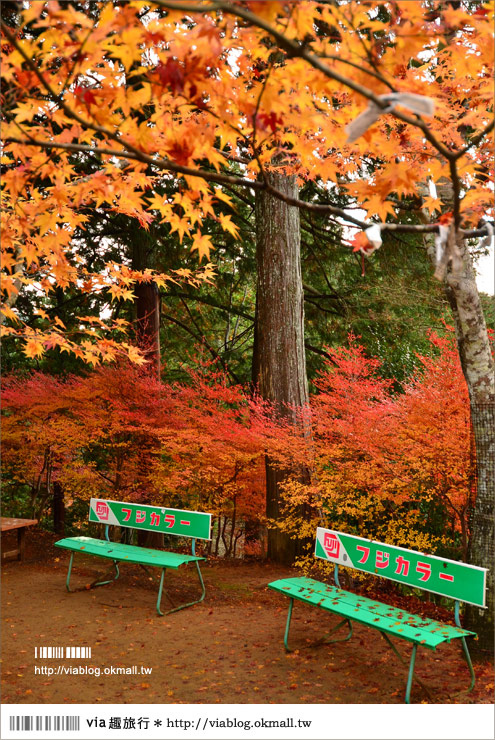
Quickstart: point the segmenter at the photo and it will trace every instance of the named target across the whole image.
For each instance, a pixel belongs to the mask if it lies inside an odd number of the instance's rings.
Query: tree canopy
[[[114,356],[117,345],[110,339],[91,340],[102,318],[92,316],[89,329],[81,315],[79,332],[87,331],[79,347],[55,319],[36,329],[20,324],[14,302],[21,288],[47,292],[76,285],[89,292],[106,291],[111,299],[129,298],[137,281],[210,280],[211,268],[137,271],[121,260],[110,260],[96,269],[84,264],[72,237],[85,226],[88,206],[103,214],[114,212],[136,219],[144,230],[159,222],[201,260],[208,260],[216,243],[204,225],[209,217],[235,238],[239,232],[231,209],[218,210],[218,203],[232,206],[231,188],[273,189],[265,173],[275,169],[316,184],[316,194],[293,204],[363,231],[376,222],[382,232],[436,233],[451,222],[466,236],[487,233],[479,219],[491,216],[491,143],[488,135],[493,128],[493,4],[401,2],[283,3],[180,2],[173,0],[102,2],[90,6],[52,1],[29,4],[11,24],[3,21],[3,155],[4,223],[3,254],[6,331],[23,335],[27,355],[40,355],[52,345],[78,353],[93,363]],[[362,233],[349,237],[353,248],[367,254],[374,248]],[[352,123],[367,110],[372,122],[356,139]],[[453,200],[447,204],[433,187],[450,180]],[[366,212],[366,220],[352,213],[357,206]],[[418,223],[418,210],[427,215],[426,223]],[[110,328],[124,329],[117,319]]]

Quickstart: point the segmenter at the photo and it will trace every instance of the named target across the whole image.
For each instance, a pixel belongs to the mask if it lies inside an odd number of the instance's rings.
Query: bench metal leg
[[[473,688],[475,684],[475,675],[469,652],[466,641],[465,637],[461,637],[463,652],[470,672],[471,680],[469,688],[466,690],[468,694]]]
[[[406,703],[409,703],[408,697],[410,696],[410,691],[411,687],[409,684],[412,680],[414,672],[414,667],[417,645],[414,645],[409,666],[408,682],[409,690],[409,695],[406,688]],[[407,663],[397,649],[390,639],[387,633],[379,631],[382,636],[386,641],[403,665],[407,665]],[[431,700],[434,698],[427,686],[416,676],[415,680],[421,687]]]
[[[118,563],[118,561],[113,561],[113,565],[115,570],[116,575],[111,579],[103,581],[96,581],[91,584],[90,583],[90,588],[105,585],[114,581],[117,580],[120,574]]]
[[[72,592],[72,591],[70,587],[70,579],[72,567],[74,556],[74,552],[71,553],[71,554],[66,581],[66,588],[68,592]]]
[[[349,628],[349,632],[346,637],[342,638],[334,639],[330,639],[324,638],[316,643],[328,644],[339,642],[343,642],[351,639],[353,632],[352,622],[348,619],[344,619],[331,629],[328,634],[329,635],[335,632],[347,623]]]
[[[475,684],[475,675],[470,656],[465,637],[461,638],[463,651],[470,673],[471,681],[466,693],[469,693],[473,688]],[[406,703],[409,703],[410,694],[414,671],[414,667],[417,645],[414,645],[411,657],[406,692]],[[405,661],[395,647],[386,633],[380,632],[404,665]],[[429,698],[434,699],[428,688],[419,678],[415,677],[416,682],[422,687],[424,691],[428,694]]]
[[[405,703],[410,704],[410,695],[413,677],[414,671],[414,667],[417,649],[417,644],[414,644],[412,650],[407,682],[406,689],[405,699]]]
[[[160,606],[162,595],[163,587],[165,572],[166,568],[163,568],[161,574],[159,588],[156,607],[158,615],[160,616],[164,616],[164,613],[160,610]]]
[[[288,645],[288,638],[289,632],[292,613],[294,600],[293,598],[290,598],[289,608],[288,609],[288,613],[284,638],[284,645],[287,652],[292,652]]]
[[[349,627],[349,632],[347,636],[343,638],[329,640],[327,637],[312,643],[311,647],[320,644],[329,644],[337,642],[347,641],[352,637],[353,631],[352,624],[349,619],[344,619],[340,622],[329,631],[328,636],[335,632],[347,623]],[[288,645],[288,638],[294,601],[294,599],[290,598],[288,613],[284,638],[284,645],[287,652],[292,652],[292,649]]]
[[[166,568],[162,569],[156,608],[157,608],[157,613],[161,616],[167,615],[199,603],[205,599],[205,587],[201,571],[199,566],[199,562],[195,560],[195,563],[201,588],[201,595],[199,599],[193,601],[173,608],[164,613],[160,609],[160,605],[162,596],[165,572]],[[165,592],[166,596],[171,601],[170,597]]]
[[[118,561],[113,561],[113,565],[116,574],[114,578],[108,580],[102,581],[96,581],[90,584],[90,588],[97,587],[95,586],[105,585],[114,581],[118,578],[120,574],[118,565]],[[66,588],[68,592],[74,592],[78,590],[84,590],[82,589],[70,589],[70,580],[73,562],[75,553],[74,550],[71,554],[66,581]]]

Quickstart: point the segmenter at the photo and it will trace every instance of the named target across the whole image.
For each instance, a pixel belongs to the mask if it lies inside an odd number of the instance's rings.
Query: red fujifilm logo
[[[326,553],[330,557],[338,557],[340,548],[340,542],[337,536],[333,534],[329,533],[325,533],[323,546]]]
[[[109,508],[105,501],[96,501],[96,514],[99,520],[108,520],[109,514]]]

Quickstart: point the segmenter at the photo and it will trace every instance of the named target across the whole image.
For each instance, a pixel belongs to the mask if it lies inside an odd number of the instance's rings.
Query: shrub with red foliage
[[[210,510],[218,519],[216,548],[221,539],[227,553],[231,554],[240,535],[239,521],[259,520],[264,511],[264,411],[249,400],[240,387],[228,387],[224,374],[203,366],[191,375],[191,384],[173,386],[161,383],[129,363],[99,368],[84,378],[72,376],[64,380],[36,373],[26,379],[10,378],[4,380],[3,459],[9,486],[28,485],[34,511],[38,517],[51,499],[53,482],[58,480],[63,487],[67,506],[76,498],[86,500],[92,496]]]
[[[241,387],[228,385],[226,375],[212,366],[199,364],[186,386],[161,383],[130,364],[103,367],[82,378],[73,376],[63,380],[36,373],[26,379],[8,378],[4,381],[3,454],[5,485],[10,492],[29,487],[33,511],[38,517],[51,500],[54,480],[62,485],[67,506],[76,498],[86,501],[95,496],[211,511],[217,517],[213,551],[234,555],[244,522],[261,523],[265,518],[265,453],[285,471],[309,466],[313,472],[310,485],[288,477],[285,487],[285,516],[279,525],[296,536],[313,541],[316,523],[416,549],[465,557],[469,538],[469,513],[473,504],[474,490],[468,396],[453,337],[431,335],[434,357],[421,357],[421,368],[399,394],[393,391],[393,382],[380,377],[380,361],[368,356],[352,335],[348,346],[327,350],[331,358],[315,382],[317,390],[297,427],[273,415],[268,403],[250,398]]]
[[[313,483],[305,492],[296,481],[289,481],[286,487],[287,516],[285,526],[302,537],[314,538],[314,526],[320,522],[330,527],[412,548],[466,557],[469,535],[469,514],[474,502],[473,462],[470,441],[470,418],[468,394],[453,336],[440,337],[433,333],[430,337],[436,356],[420,358],[421,368],[405,386],[403,393],[394,393],[392,381],[381,379],[379,359],[367,357],[364,350],[351,335],[348,346],[327,350],[331,357],[315,383],[319,391],[311,401],[313,465]],[[294,513],[304,498],[312,505],[313,519],[296,521]],[[308,442],[301,439],[297,455],[303,454]]]

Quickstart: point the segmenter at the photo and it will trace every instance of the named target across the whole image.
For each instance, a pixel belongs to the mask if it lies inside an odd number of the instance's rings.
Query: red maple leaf
[[[365,251],[372,248],[371,244],[364,233],[362,231],[357,233],[355,237],[352,239],[350,243],[353,248],[353,252]]]
[[[156,68],[161,84],[169,87],[174,95],[182,93],[184,89],[186,78],[184,67],[175,59],[169,58],[165,64],[159,63]]]
[[[94,94],[91,89],[83,87],[78,85],[74,88],[74,92],[77,98],[82,101],[88,110],[91,104],[96,104],[97,102],[96,98]]]
[[[453,213],[452,211],[448,211],[441,215],[438,220],[438,223],[444,225],[449,225],[453,220]]]
[[[282,116],[272,111],[270,113],[262,112],[258,113],[256,117],[256,127],[262,130],[266,130],[270,129],[274,134],[277,129],[277,127],[283,124],[283,120]]]
[[[193,153],[193,149],[189,146],[187,141],[184,140],[183,142],[174,142],[168,149],[168,153],[169,157],[177,163],[181,165],[187,166],[190,162]]]

